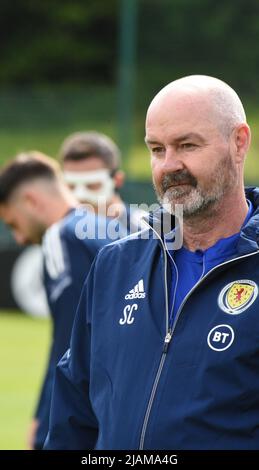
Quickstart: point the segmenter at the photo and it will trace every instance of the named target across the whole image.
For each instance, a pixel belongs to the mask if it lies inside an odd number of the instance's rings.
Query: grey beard
[[[191,217],[196,216],[203,213],[214,206],[215,204],[219,202],[223,195],[224,194],[219,192],[216,194],[203,194],[200,188],[192,188],[188,195],[186,195],[188,199],[183,203],[177,201],[177,196],[180,197],[184,195],[184,191],[178,193],[177,195],[170,191],[170,189],[166,192],[162,198],[160,198],[160,203],[170,208],[171,214],[175,215],[175,204],[181,204],[183,208],[183,215],[187,218]]]
[[[186,170],[179,173],[165,175],[161,183],[160,191],[155,187],[156,194],[160,203],[170,210],[171,214],[175,215],[175,204],[182,204],[183,214],[184,218],[189,218],[197,216],[201,214],[206,214],[213,215],[213,210],[222,199],[227,192],[237,185],[237,175],[230,157],[219,162],[211,178],[210,185],[206,188],[201,188],[198,184],[197,179]],[[171,185],[177,183],[188,184],[188,186],[178,186],[172,187]]]

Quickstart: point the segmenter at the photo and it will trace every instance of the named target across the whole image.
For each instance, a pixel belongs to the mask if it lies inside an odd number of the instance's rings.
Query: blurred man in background
[[[76,198],[82,203],[86,203],[92,206],[94,211],[109,217],[115,217],[119,219],[120,223],[124,224],[128,232],[136,232],[140,227],[141,223],[140,221],[144,214],[142,210],[133,209],[121,199],[119,192],[125,181],[125,174],[120,168],[121,162],[120,150],[113,140],[107,136],[101,133],[93,131],[84,131],[72,134],[66,138],[61,147],[59,156],[63,167],[64,175],[65,180],[73,192]]]
[[[92,262],[99,249],[109,241],[108,237],[99,240],[97,237],[98,227],[103,226],[103,233],[106,234],[106,219],[97,217],[93,214],[87,214],[87,221],[91,234],[91,238],[85,232],[78,238],[75,232],[78,223],[84,221],[85,213],[77,214],[76,209],[78,202],[63,181],[59,165],[52,159],[38,152],[30,152],[19,155],[0,172],[0,216],[11,229],[16,240],[20,244],[38,244],[42,242],[44,261],[44,283],[53,320],[53,335],[49,357],[48,365],[34,419],[29,432],[28,443],[29,448],[38,449],[42,448],[48,428],[52,385],[55,366],[68,347],[75,313],[83,283],[89,271]],[[92,237],[96,227],[96,238]]]

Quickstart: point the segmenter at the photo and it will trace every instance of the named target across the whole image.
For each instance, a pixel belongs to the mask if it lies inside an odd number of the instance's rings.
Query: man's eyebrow
[[[173,139],[173,141],[178,143],[189,139],[193,139],[197,140],[201,142],[204,142],[204,138],[199,134],[197,133],[191,132],[180,136]],[[162,144],[158,141],[154,139],[145,137],[145,143],[148,144],[152,145],[157,144],[161,145]]]
[[[146,144],[152,144],[150,145],[156,144],[161,145],[161,143],[157,140],[149,139],[146,137],[145,136],[144,140]]]
[[[176,142],[180,142],[185,140],[192,139],[198,140],[202,142],[204,141],[204,139],[200,134],[192,132],[185,134],[174,139]]]

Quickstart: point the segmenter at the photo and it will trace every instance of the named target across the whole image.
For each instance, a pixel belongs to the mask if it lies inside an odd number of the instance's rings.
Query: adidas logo
[[[128,300],[137,299],[141,299],[145,298],[146,295],[144,289],[144,283],[142,278],[134,287],[134,288],[130,290],[128,294],[125,295],[125,299]]]

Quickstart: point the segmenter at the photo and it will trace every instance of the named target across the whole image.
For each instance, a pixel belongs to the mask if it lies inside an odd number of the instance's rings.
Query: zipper
[[[163,368],[166,356],[166,353],[171,340],[171,335],[169,329],[169,307],[168,296],[167,273],[167,266],[168,262],[167,255],[167,251],[164,243],[162,239],[156,230],[151,227],[144,219],[143,222],[147,224],[157,236],[161,244],[163,250],[164,260],[164,275],[165,295],[166,317],[166,335],[164,341],[163,352],[155,378],[145,415],[141,433],[139,449],[143,451],[145,436],[150,414],[155,396],[156,391]]]
[[[147,427],[151,411],[155,396],[157,388],[163,368],[166,357],[166,352],[163,352],[159,365],[159,366],[155,379],[152,389],[151,395],[149,400],[147,409],[145,415],[144,421],[143,423],[140,441],[139,449],[142,450],[144,449],[144,443],[146,432]]]
[[[171,260],[175,270],[176,275],[176,279],[175,284],[173,298],[170,315],[169,318],[169,331],[166,335],[165,340],[165,344],[169,345],[171,338],[171,334],[170,334],[172,323],[173,313],[175,302],[176,292],[178,285],[179,275],[176,263],[175,262],[168,249],[166,243],[165,245],[166,251]],[[167,289],[167,284],[166,287]]]
[[[160,242],[163,250],[165,263],[164,270],[165,291],[166,309],[166,333],[161,357],[157,373],[156,374],[148,404],[143,423],[140,440],[139,450],[144,450],[144,445],[145,437],[150,415],[161,375],[166,357],[167,352],[174,332],[176,327],[177,322],[185,304],[194,291],[211,273],[215,271],[219,268],[232,262],[252,256],[259,253],[259,249],[255,252],[249,253],[233,259],[224,262],[216,266],[209,271],[203,276],[205,268],[204,262],[203,265],[203,271],[201,276],[197,283],[195,284],[185,297],[180,305],[171,329],[169,326],[168,285],[167,284],[167,253],[173,261],[176,268],[175,262],[172,257],[168,251],[162,239],[156,230],[151,226],[144,220],[143,220],[156,235]],[[173,310],[173,304],[172,307]]]

